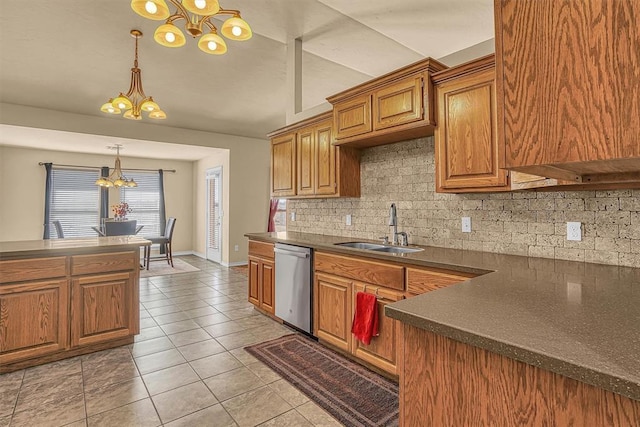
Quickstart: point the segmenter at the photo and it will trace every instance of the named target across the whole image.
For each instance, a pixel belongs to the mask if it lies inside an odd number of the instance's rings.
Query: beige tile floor
[[[340,426],[338,422],[266,366],[244,351],[244,346],[276,338],[292,332],[288,328],[255,311],[246,300],[246,275],[194,256],[179,257],[199,268],[198,272],[141,279],[140,286],[141,331],[132,345],[68,359],[7,374],[0,375],[0,427],[39,426],[150,426]]]

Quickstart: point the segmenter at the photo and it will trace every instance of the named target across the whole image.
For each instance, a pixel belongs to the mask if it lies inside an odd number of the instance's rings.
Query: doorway
[[[221,253],[222,251],[222,220],[223,216],[222,203],[222,166],[209,169],[206,171],[206,185],[207,199],[206,204],[207,208],[206,219],[206,243],[207,247],[206,252],[206,258],[217,263],[221,263],[222,259]]]

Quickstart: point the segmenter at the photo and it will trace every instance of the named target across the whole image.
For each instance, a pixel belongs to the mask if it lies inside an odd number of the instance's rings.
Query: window
[[[52,167],[51,203],[50,210],[50,221],[59,220],[64,231],[64,237],[96,237],[96,232],[90,228],[99,224],[100,187],[96,186],[95,182],[99,177],[99,171],[93,170],[79,170],[58,168]],[[53,238],[58,237],[53,226],[49,235]]]
[[[279,199],[276,212],[275,218],[274,216],[275,230],[277,232],[286,231],[286,199]]]
[[[128,204],[132,212],[126,215],[128,219],[137,220],[137,226],[143,225],[144,227],[139,234],[141,236],[160,236],[164,230],[164,224],[160,225],[160,178],[158,172],[141,172],[131,173],[127,172],[126,176],[135,180],[138,185],[137,187],[120,187],[120,201]]]

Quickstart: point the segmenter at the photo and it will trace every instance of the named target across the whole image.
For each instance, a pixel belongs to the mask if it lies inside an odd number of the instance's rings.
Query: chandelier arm
[[[173,18],[173,16],[179,16],[181,15],[178,13],[178,9],[182,13],[182,17],[186,18],[185,19],[189,17],[189,13],[184,7],[181,3],[180,1],[174,0],[170,0],[171,3],[177,8],[176,13],[169,17],[169,19]],[[168,20],[167,23],[169,23]]]
[[[216,15],[221,14],[233,15],[236,16],[240,17],[240,11],[238,10],[224,9],[220,9],[218,13]],[[214,15],[212,15],[212,16],[216,16]]]
[[[211,31],[217,34],[217,29],[214,24],[213,25],[210,21],[210,18],[214,15],[210,16],[204,17],[201,23],[201,24],[205,24]]]
[[[131,101],[132,101],[131,96],[135,93],[136,87],[135,83],[136,79],[136,76],[140,70],[139,68],[135,67],[131,69],[131,78],[130,87],[128,91],[125,95]]]

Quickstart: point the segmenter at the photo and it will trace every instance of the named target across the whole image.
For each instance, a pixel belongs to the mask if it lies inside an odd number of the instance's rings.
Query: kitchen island
[[[118,236],[87,238],[0,242],[0,373],[6,372],[65,358],[132,343],[135,334],[139,333],[139,273],[140,247],[150,245],[149,241],[139,237]]]
[[[386,305],[385,314],[402,322],[402,338],[399,345],[399,376],[401,392],[401,420],[407,425],[565,425],[638,425],[640,412],[640,269],[431,247],[422,247],[422,252],[395,254],[343,247],[335,244],[362,239],[287,232],[249,234],[250,239],[301,245],[327,252],[368,258],[404,265],[446,269],[477,275],[461,283]]]

